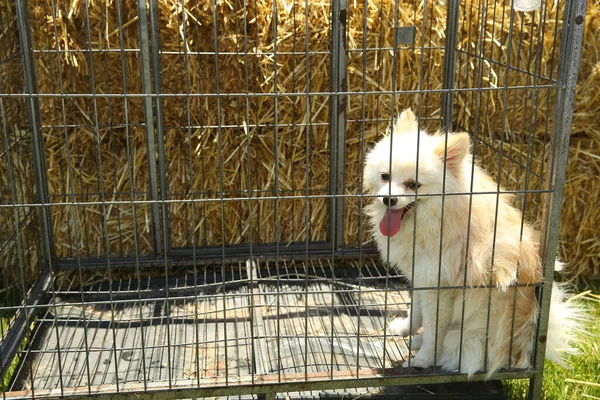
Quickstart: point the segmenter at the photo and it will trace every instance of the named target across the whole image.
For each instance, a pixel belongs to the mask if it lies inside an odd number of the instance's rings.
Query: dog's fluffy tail
[[[565,285],[554,282],[552,290],[546,349],[546,358],[563,366],[565,365],[565,355],[569,354],[578,355],[578,349],[572,346],[578,342],[577,341],[578,336],[584,333],[585,313],[581,305],[574,301],[570,301],[569,297],[569,293]],[[555,270],[559,271],[563,269],[564,264],[556,260]]]

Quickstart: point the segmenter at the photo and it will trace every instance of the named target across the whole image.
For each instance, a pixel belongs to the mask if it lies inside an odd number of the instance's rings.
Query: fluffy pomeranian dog
[[[512,206],[512,196],[497,193],[497,184],[485,171],[473,164],[468,133],[431,134],[419,129],[415,116],[409,108],[401,113],[391,130],[368,153],[364,170],[364,184],[366,191],[374,197],[366,209],[381,257],[400,270],[411,280],[414,289],[408,317],[394,319],[388,327],[392,333],[405,336],[413,335],[422,327],[422,345],[409,365],[422,368],[438,365],[447,370],[471,374],[486,369],[489,376],[501,368],[531,368],[538,312],[534,285],[542,280],[539,233],[522,220],[521,212]],[[554,282],[547,342],[547,358],[562,364],[564,354],[576,352],[571,346],[582,319],[581,309],[571,302],[565,302],[565,290]],[[554,269],[561,270],[562,264],[557,261]]]

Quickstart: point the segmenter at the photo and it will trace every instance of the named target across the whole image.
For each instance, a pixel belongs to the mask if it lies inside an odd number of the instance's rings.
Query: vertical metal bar
[[[274,170],[275,171],[274,178],[275,206],[274,212],[275,224],[276,260],[277,264],[279,261],[281,235],[280,220],[280,192],[279,169],[279,138],[278,97],[278,59],[277,55],[278,45],[278,14],[277,1],[273,1],[273,69],[273,81],[274,103],[274,157],[275,161]],[[277,359],[281,360],[281,319],[277,317],[276,324]],[[279,294],[281,291],[281,285],[280,280],[281,274],[277,274],[276,293],[276,313],[280,316],[281,297]],[[278,381],[281,381],[281,368],[278,368]]]
[[[158,256],[164,256],[164,276],[166,288],[169,284],[169,270],[167,260],[167,253],[169,249],[170,239],[168,233],[169,229],[167,224],[168,210],[166,203],[164,201],[166,197],[166,171],[164,151],[164,141],[163,118],[162,99],[157,96],[154,100],[154,104],[156,136],[156,145],[155,150],[158,157],[158,174],[157,178],[160,186],[157,198],[153,199],[157,201],[156,207],[160,203],[159,217],[161,226],[158,228],[162,234],[158,239],[161,243],[160,244],[163,253]],[[162,91],[162,83],[160,73],[160,56],[159,52],[160,44],[158,29],[160,22],[158,15],[158,5],[156,0],[149,1],[149,10],[150,48],[152,55],[152,89],[154,94],[160,94]],[[168,322],[166,325],[167,355],[168,360],[167,367],[167,371],[169,386],[171,388],[173,377],[173,365],[171,335],[171,326]],[[165,301],[164,299],[165,315],[170,316],[171,301],[169,298],[169,292],[165,291]],[[156,182],[156,178],[149,177]]]
[[[510,72],[513,43],[513,36],[516,18],[514,9],[509,11],[509,25],[507,42],[506,61],[503,66],[505,70],[502,101],[503,113],[500,128],[500,132],[505,132],[508,120],[508,116],[505,111],[509,109],[508,101],[510,86]],[[497,191],[496,196],[493,230],[493,235],[490,266],[493,270],[495,267],[496,258],[499,215],[502,168],[504,159],[508,157],[505,153],[505,148],[504,144],[508,139],[502,134],[499,135],[498,156],[498,162],[496,184]],[[492,276],[490,275],[488,283],[487,316],[486,325],[484,363],[484,370],[488,370],[489,338],[491,319],[491,314],[493,283]],[[510,5],[504,4],[504,9]],[[504,25],[504,16],[502,25]],[[503,15],[505,14],[503,8]]]
[[[143,97],[146,128],[146,137],[150,195],[153,202],[151,205],[151,213],[153,232],[154,251],[156,256],[161,256],[164,251],[162,237],[162,231],[159,204],[158,203],[159,197],[157,171],[156,148],[154,130],[154,122],[153,99],[149,96]],[[148,95],[153,93],[152,82],[150,56],[150,41],[148,31],[148,21],[146,0],[138,0],[138,11],[140,35],[140,45],[142,86],[144,94]]]
[[[246,150],[246,158],[245,160],[247,168],[246,178],[247,182],[248,232],[249,259],[247,263],[249,286],[252,290],[259,285],[254,283],[258,273],[254,267],[253,256],[253,233],[252,192],[252,160],[251,153],[250,111],[249,93],[250,93],[249,53],[248,32],[248,4],[247,0],[243,0],[243,36],[244,72],[244,86],[245,94],[244,99],[245,105],[244,124],[244,128],[246,132],[245,142]],[[253,322],[250,325],[250,336],[251,356],[254,367],[251,371],[251,379],[254,384],[257,375],[264,371],[264,367],[262,364],[263,356],[261,351],[263,343],[255,337],[260,333],[259,326]],[[258,309],[254,307],[256,299],[253,292],[249,299],[251,315],[253,319]],[[259,295],[261,290],[256,289]]]
[[[39,203],[43,206],[38,207],[40,222],[40,238],[43,243],[41,257],[43,266],[54,260],[54,242],[51,217],[48,207],[49,201],[49,193],[43,136],[41,130],[41,122],[39,98],[34,95],[38,94],[36,73],[31,48],[31,41],[27,11],[28,7],[27,0],[17,0],[16,5],[17,23],[23,63],[23,73],[25,85],[25,92],[31,96],[26,98],[32,142],[32,150],[38,198]]]
[[[452,130],[453,93],[450,91],[454,88],[454,84],[456,61],[456,47],[459,10],[460,0],[448,0],[447,13],[446,38],[444,54],[443,89],[446,90],[442,95],[442,122],[444,130],[447,132]]]
[[[25,92],[30,95],[26,100],[32,141],[32,149],[38,201],[41,206],[37,207],[40,220],[40,240],[41,244],[40,255],[41,264],[45,271],[52,271],[55,258],[55,245],[52,230],[51,214],[48,209],[49,199],[49,192],[43,140],[41,129],[41,120],[39,98],[34,95],[38,94],[36,74],[32,52],[32,48],[28,17],[28,7],[27,0],[20,0],[16,2],[17,23],[23,63],[23,70],[25,86]],[[63,392],[63,367],[59,336],[57,331],[58,380],[61,396]],[[52,285],[44,285],[43,291],[52,290],[52,299],[55,299]],[[32,394],[35,389],[35,385],[33,375],[31,375]],[[33,318],[34,314],[30,314],[29,318]]]
[[[95,74],[95,66],[93,57],[94,51],[94,46],[91,31],[91,21],[89,9],[89,0],[84,0],[84,24],[86,44],[85,45],[85,52],[87,57],[92,109],[92,116],[94,137],[97,163],[95,168],[98,175],[98,186],[100,202],[99,208],[102,220],[101,230],[106,258],[106,277],[109,282],[109,298],[111,302],[110,311],[111,331],[113,344],[112,344],[114,364],[114,371],[116,379],[116,390],[119,391],[119,371],[118,366],[119,360],[117,356],[117,335],[115,326],[116,316],[116,307],[113,302],[112,275],[109,230],[109,217],[106,204],[106,194],[104,180],[103,171],[99,116],[97,96],[97,90]]]
[[[189,190],[188,194],[193,201],[195,197],[193,187],[194,165],[192,157],[193,153],[193,147],[191,113],[191,99],[189,95],[191,93],[190,72],[190,60],[187,30],[187,15],[184,11],[182,14],[183,40],[183,51],[185,67],[184,77],[186,94],[187,125],[186,129],[187,133],[188,147]],[[200,335],[199,310],[198,289],[199,283],[198,279],[197,254],[197,247],[195,230],[196,218],[196,204],[193,203],[188,206],[191,211],[192,228],[191,229],[191,237],[193,268],[194,302],[194,360],[196,364],[196,383],[199,387],[201,378],[200,369]],[[169,233],[167,241],[169,250],[172,238]],[[182,9],[186,9],[186,0],[181,0]]]
[[[306,57],[305,55],[306,78],[305,87],[306,102],[305,119],[306,123],[305,136],[306,161],[305,170],[305,179],[306,183],[305,190],[306,199],[305,204],[305,224],[306,228],[305,239],[305,267],[308,271],[309,242],[311,241],[311,202],[308,197],[311,192],[312,183],[310,167],[311,161],[311,123],[312,119],[311,106],[311,95],[310,97],[312,79],[311,70],[312,61],[310,53],[310,42],[309,9],[308,0],[305,0],[304,8],[305,12],[305,40],[304,44]],[[308,311],[309,297],[309,273],[305,274],[304,289],[304,310],[305,314],[304,319],[304,347],[303,358],[305,377],[308,381],[309,345],[308,335],[309,331],[309,315]]]
[[[545,345],[538,345],[545,342],[548,326],[549,314],[552,286],[558,241],[559,228],[568,156],[570,133],[575,99],[577,78],[581,54],[587,0],[574,0],[565,4],[565,14],[558,77],[558,90],[554,113],[553,161],[549,166],[549,184],[552,189],[549,195],[549,201],[545,212],[544,225],[542,235],[544,239],[543,255],[544,275],[544,284],[538,297],[540,306],[540,315],[538,324],[537,343],[533,366],[538,374],[530,381],[529,392],[529,399],[537,399],[541,397],[542,389],[543,368],[545,356]]]
[[[398,44],[397,42],[398,36],[394,34],[394,46],[392,52],[392,68],[391,87],[392,91],[391,96],[391,103],[393,106],[396,102],[397,91],[398,61]],[[385,373],[388,350],[387,351],[388,341],[388,324],[386,323],[383,328],[382,362],[381,366]],[[388,193],[391,193],[391,182],[393,178],[392,161],[392,154],[394,143],[394,135],[390,135],[390,150],[388,160],[388,170],[390,174],[390,181],[388,187]],[[386,271],[384,279],[384,310],[388,310],[389,294],[389,278],[390,274]],[[399,0],[394,0],[393,21],[394,33],[398,27],[399,15]],[[386,270],[391,265],[390,260],[390,242],[391,238],[387,236],[387,253],[385,257],[386,263]],[[391,124],[389,129],[392,129],[395,117],[394,113],[395,109],[392,105],[390,118]],[[417,154],[418,156],[419,140],[417,135]],[[418,165],[419,161],[417,156],[416,165],[416,171],[418,171]],[[411,282],[414,282],[414,272],[411,278]],[[415,259],[414,254],[414,245],[413,248],[413,264]],[[416,229],[416,214],[415,215],[415,224],[413,228]],[[426,3],[423,8],[426,10]],[[415,206],[415,214],[417,208]],[[410,368],[410,360],[409,365]]]
[[[127,167],[130,184],[130,197],[132,210],[134,243],[134,258],[135,276],[137,279],[138,290],[142,285],[142,280],[139,260],[140,254],[138,224],[137,219],[135,181],[135,175],[132,157],[133,151],[132,136],[129,123],[130,119],[129,114],[129,100],[126,96],[124,99],[124,109],[126,144]],[[119,42],[123,88],[123,94],[129,94],[129,84],[127,63],[125,49],[125,37],[123,19],[123,0],[117,0],[117,16],[119,35]],[[139,307],[141,350],[141,365],[144,390],[147,390],[148,372],[146,362],[147,358],[146,353],[146,338],[147,330],[144,329],[144,322],[143,307]],[[140,305],[142,299],[140,289],[137,292]]]
[[[220,59],[219,44],[218,13],[218,5],[216,0],[212,0],[213,26],[213,39],[215,63],[214,65],[215,69],[217,109],[217,134],[218,156],[220,208],[221,242],[221,274],[226,277],[225,268],[225,248],[226,242],[224,214],[224,167],[223,156],[222,99],[220,83]],[[227,310],[225,280],[223,280],[222,294],[223,308],[223,336],[225,367],[225,384],[229,385],[229,372],[228,333],[226,328]]]
[[[159,199],[163,200],[161,205],[162,219],[163,245],[166,253],[170,248],[171,240],[168,208],[164,201],[167,197],[167,173],[165,160],[164,127],[163,99],[158,96],[155,100],[155,118],[158,164]],[[150,32],[152,59],[152,71],[153,93],[158,94],[163,93],[161,74],[161,63],[159,50],[160,48],[160,38],[158,29],[160,22],[158,14],[158,7],[157,0],[153,0],[149,2],[150,6]]]
[[[359,273],[358,283],[359,291],[357,294],[357,309],[361,310],[363,294],[360,288],[363,288],[363,246],[364,238],[363,227],[364,187],[363,174],[359,174],[359,190],[358,237],[359,255],[358,259]],[[366,74],[363,74],[361,81],[361,111],[360,124],[361,122],[360,137],[359,165],[363,166],[365,158],[365,138],[366,100],[366,95],[367,87]],[[367,40],[368,24],[368,0],[364,0],[363,4],[362,47],[362,70],[367,72],[367,54],[369,49]],[[360,334],[362,330],[361,312],[357,316],[356,341],[356,367],[355,372],[358,378],[360,371],[360,359],[361,339]]]
[[[347,0],[332,0],[332,21],[330,75],[330,134],[330,194],[335,197],[330,198],[329,225],[329,239],[332,245],[332,249],[341,249],[344,243],[344,198],[335,196],[344,194],[345,184],[345,157],[347,93],[348,86],[347,69],[346,17],[347,11]]]
[[[74,179],[72,178],[75,174],[72,163],[73,157],[69,148],[67,122],[66,102],[64,96],[61,99],[61,112],[63,128],[65,154],[67,159],[67,171],[71,201],[76,203],[77,199]],[[86,328],[84,332],[85,360],[86,375],[88,384],[88,388],[91,388],[91,377],[88,333]],[[83,273],[81,267],[81,250],[78,245],[75,249],[75,258],[77,263],[81,287],[80,292],[81,304],[83,307],[85,300],[83,290],[84,284]],[[64,90],[63,69],[61,65],[60,53],[56,52],[56,70],[52,73],[57,73],[58,81],[59,94],[64,95]],[[51,2],[54,46],[57,50],[61,48],[56,26],[57,16],[57,8],[53,0]],[[77,222],[77,208],[74,206],[69,208],[71,212],[71,217],[73,221],[73,232],[76,243],[79,243],[81,235],[80,226]],[[86,315],[81,315],[82,323],[87,326],[88,321]],[[72,252],[69,256],[73,257]],[[49,44],[47,48],[51,48]]]

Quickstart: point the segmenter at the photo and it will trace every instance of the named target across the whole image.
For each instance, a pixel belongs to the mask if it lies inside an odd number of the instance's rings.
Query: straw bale
[[[35,210],[29,207],[16,207],[0,209],[0,305],[11,305],[20,303],[22,294],[28,290],[30,284],[38,277],[39,267],[38,244],[36,240],[38,222]],[[27,125],[27,111],[25,98],[0,96],[0,204],[35,203],[35,177],[33,169],[31,147]],[[14,7],[10,2],[0,3],[0,17],[2,24],[0,31],[0,94],[19,94],[23,92],[24,82],[20,57],[20,49],[16,38],[18,34]]]
[[[329,160],[329,97],[325,95],[303,96],[297,93],[329,92],[330,1],[303,2],[288,0],[248,2],[245,20],[242,0],[218,0],[215,11],[210,1],[159,0],[157,29],[160,39],[160,74],[162,93],[179,94],[153,102],[162,108],[168,200],[216,200],[199,203],[174,203],[166,206],[171,222],[171,244],[175,247],[301,241],[327,239],[327,200],[284,197],[328,194]],[[536,78],[524,71],[539,69],[539,75],[555,79],[559,25],[553,20],[558,12],[554,1],[548,1],[544,13],[515,13],[509,35],[509,2],[485,2],[488,12],[482,15],[478,1],[460,2],[456,87],[493,89],[505,86],[509,89],[459,92],[454,95],[455,127],[471,132],[478,139],[477,156],[509,189],[545,188],[544,171],[550,161],[549,130],[555,93],[549,89],[525,90],[514,87],[550,84],[550,79]],[[152,252],[150,205],[85,205],[92,200],[150,200],[144,105],[142,97],[67,97],[40,100],[52,201],[85,203],[52,209],[58,256],[68,257]],[[443,3],[401,1],[397,11],[392,0],[349,1],[348,20],[348,83],[350,91],[413,91],[409,93],[350,95],[347,109],[346,180],[347,194],[358,194],[364,149],[388,128],[391,114],[407,106],[418,108],[430,130],[440,125],[442,96],[436,91],[442,88],[446,9]],[[39,91],[55,93],[143,93],[139,24],[136,2],[105,0],[60,2],[54,11],[50,1],[30,2],[34,43],[37,49],[62,49],[61,53],[35,53]],[[600,194],[597,178],[600,140],[597,119],[600,106],[598,57],[600,5],[592,3],[588,8],[579,97],[575,115],[561,236],[562,252],[570,264],[571,277],[598,277],[598,212],[586,204]],[[345,240],[352,246],[367,240],[360,209],[362,199],[346,199]],[[398,26],[416,26],[415,47],[400,46],[394,61],[394,15],[398,15]],[[530,219],[540,221],[544,196],[532,194],[517,197]],[[246,198],[250,195],[260,197],[281,196],[279,201],[268,199],[219,202],[219,198]],[[243,92],[266,94],[244,98]],[[518,68],[509,70],[501,66],[507,62]],[[367,30],[363,29],[366,2]],[[197,95],[220,93],[221,97]],[[360,51],[365,42],[370,51]]]

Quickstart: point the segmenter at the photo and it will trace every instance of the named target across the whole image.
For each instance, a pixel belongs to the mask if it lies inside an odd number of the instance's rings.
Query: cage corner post
[[[547,172],[548,184],[550,190],[548,203],[544,212],[544,224],[542,233],[543,243],[543,254],[542,261],[544,268],[543,280],[544,284],[538,294],[538,299],[540,311],[533,364],[536,374],[530,381],[528,399],[541,399],[542,390],[543,370],[546,350],[545,345],[549,319],[549,314],[554,268],[557,252],[560,221],[569,149],[569,141],[574,107],[579,66],[583,41],[583,34],[587,0],[573,0],[567,2],[565,6],[560,48],[557,88],[557,96],[554,109],[551,163],[549,163]]]
[[[331,27],[330,90],[329,121],[330,159],[329,192],[331,196],[329,208],[329,240],[334,251],[343,249],[344,243],[344,208],[345,176],[346,126],[348,96],[347,43],[346,36],[347,14],[347,0],[332,0],[331,7],[332,14]]]
[[[40,220],[39,232],[42,244],[42,266],[49,267],[55,259],[51,215],[49,211],[49,190],[43,136],[41,130],[41,118],[36,75],[32,49],[32,43],[27,0],[17,0],[15,4],[19,37],[23,63],[24,91],[27,96],[27,109],[30,134],[38,200],[38,213]]]
[[[446,38],[444,46],[444,63],[442,88],[443,88],[441,109],[442,117],[442,122],[444,131],[448,132],[452,130],[453,103],[453,92],[455,81],[457,43],[457,34],[460,0],[448,0],[447,5],[446,30],[445,32]]]
[[[139,20],[142,87],[143,93],[143,102],[145,121],[148,170],[148,178],[151,201],[151,216],[153,231],[154,256],[158,258],[167,256],[170,239],[168,235],[169,227],[167,207],[164,201],[166,194],[166,168],[164,159],[163,120],[162,99],[158,95],[162,90],[159,65],[160,59],[157,26],[158,21],[156,0],[148,3],[144,0],[138,0],[137,7]]]
[[[24,339],[28,335],[31,324],[39,311],[38,305],[43,302],[52,282],[51,270],[55,265],[55,249],[51,215],[49,211],[49,193],[43,135],[41,131],[41,118],[36,75],[32,49],[32,43],[27,0],[16,0],[15,6],[18,37],[21,54],[24,83],[23,92],[26,96],[26,102],[34,173],[35,177],[35,189],[37,193],[37,204],[34,205],[40,222],[37,232],[37,241],[40,245],[40,256],[39,260],[40,272],[31,284],[29,293],[23,295],[23,307],[18,310],[14,318],[14,323],[8,330],[0,343],[0,378],[4,379],[9,365],[14,359]],[[20,374],[13,377],[19,379]],[[20,267],[25,268],[22,263]]]

